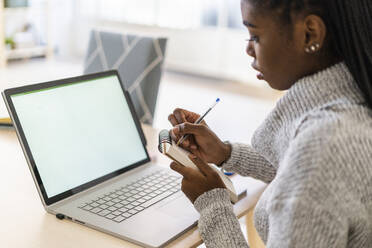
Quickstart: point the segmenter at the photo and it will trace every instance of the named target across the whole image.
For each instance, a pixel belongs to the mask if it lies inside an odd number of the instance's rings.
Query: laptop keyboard
[[[105,218],[119,223],[142,211],[161,200],[179,191],[180,191],[182,176],[176,176],[173,174],[169,174],[163,171],[158,171],[140,179],[101,196],[78,207],[84,210],[96,214]]]

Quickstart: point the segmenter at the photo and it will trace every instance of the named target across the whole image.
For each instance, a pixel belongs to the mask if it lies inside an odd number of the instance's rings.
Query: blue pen
[[[216,105],[220,100],[220,98],[217,98],[215,101],[207,111],[194,122],[194,124],[198,124],[201,123],[201,122],[204,118]],[[190,134],[187,134],[182,137],[181,138],[177,143],[178,147],[189,135]]]

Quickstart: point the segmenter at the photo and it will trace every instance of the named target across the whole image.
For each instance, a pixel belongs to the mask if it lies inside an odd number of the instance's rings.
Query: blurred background
[[[249,142],[254,129],[260,124],[282,93],[270,89],[266,82],[257,80],[256,73],[250,66],[252,59],[245,54],[246,39],[250,36],[242,24],[240,9],[240,0],[0,0],[0,41],[0,78],[0,90],[11,87],[57,79],[82,74],[91,30],[95,29],[147,36],[164,37],[168,39],[160,87],[156,107],[153,126],[160,128],[169,128],[167,116],[176,107],[183,107],[199,113],[204,111],[217,97],[221,98],[221,103],[207,119],[208,124],[223,138],[235,141]],[[0,101],[0,117],[8,114],[2,101]]]

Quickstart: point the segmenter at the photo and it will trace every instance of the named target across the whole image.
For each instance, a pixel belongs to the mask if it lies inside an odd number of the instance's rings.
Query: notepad
[[[176,144],[171,138],[169,134],[168,130],[162,130],[159,134],[159,151],[163,154],[167,156],[171,159],[184,166],[192,168],[196,170],[200,170],[199,169],[188,156],[190,153],[182,148],[176,145]],[[229,193],[231,202],[236,203],[240,198],[236,191],[232,182],[228,176],[227,176],[213,165],[209,164],[212,169],[216,171],[224,183]]]

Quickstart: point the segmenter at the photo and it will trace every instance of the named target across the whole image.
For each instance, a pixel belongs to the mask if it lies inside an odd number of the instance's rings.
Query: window
[[[96,18],[104,20],[133,23],[147,25],[155,25],[164,27],[184,29],[191,29],[203,27],[217,27],[242,28],[240,9],[240,0],[150,0],[80,0],[80,15],[87,18]]]

